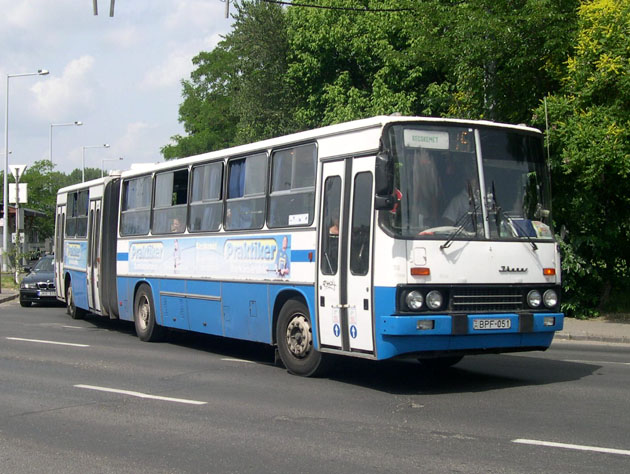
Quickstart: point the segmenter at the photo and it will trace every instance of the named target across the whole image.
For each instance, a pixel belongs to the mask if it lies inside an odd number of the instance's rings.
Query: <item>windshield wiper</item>
[[[461,216],[457,220],[454,224],[457,228],[440,247],[441,250],[449,247],[452,243],[456,236],[460,234],[466,225],[468,220],[472,223],[475,230],[475,236],[477,231],[477,219],[476,215],[479,205],[475,203],[473,195],[473,190],[469,181],[467,189],[469,197],[469,209]],[[472,207],[472,212],[470,212],[470,207]]]
[[[538,251],[538,247],[531,237],[526,231],[526,229],[524,229],[516,223],[514,221],[509,214],[504,211],[501,207],[497,205],[495,186],[493,180],[492,186],[493,210],[496,216],[496,220],[497,232],[499,232],[500,226],[500,217],[503,216],[511,225],[516,237],[521,237],[518,234],[517,229],[522,231],[523,235],[528,241],[531,245],[534,251]]]

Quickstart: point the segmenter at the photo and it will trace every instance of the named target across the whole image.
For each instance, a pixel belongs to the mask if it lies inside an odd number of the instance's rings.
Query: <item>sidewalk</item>
[[[587,320],[580,320],[572,318],[564,318],[564,329],[555,335],[555,340],[591,341],[630,344],[630,319],[625,322],[612,321],[604,318],[599,318]]]
[[[601,318],[586,320],[580,320],[572,318],[564,318],[564,329],[556,333],[555,340],[589,341],[630,344],[630,320],[627,322],[620,322],[612,321]],[[0,294],[0,304],[19,298],[19,291],[3,288]]]
[[[11,289],[3,288],[2,287],[2,291],[0,294],[0,304],[4,303],[5,302],[10,301],[19,297],[19,291]]]

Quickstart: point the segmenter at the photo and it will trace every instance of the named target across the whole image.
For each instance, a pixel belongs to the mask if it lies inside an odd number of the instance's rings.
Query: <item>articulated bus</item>
[[[320,373],[333,354],[373,359],[414,358],[431,367],[449,367],[468,354],[496,353],[547,349],[564,320],[560,308],[560,259],[551,224],[549,172],[544,159],[541,132],[533,128],[482,121],[392,116],[381,116],[331,126],[122,172],[58,191],[55,234],[57,297],[66,302],[69,314],[76,319],[87,312],[134,322],[137,334],[142,341],[158,341],[171,328],[271,344],[290,373],[308,376]]]

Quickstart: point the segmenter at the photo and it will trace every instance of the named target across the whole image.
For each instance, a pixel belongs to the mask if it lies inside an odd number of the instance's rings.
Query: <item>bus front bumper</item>
[[[564,313],[492,313],[494,314],[413,315],[398,316],[394,315],[380,316],[377,320],[377,348],[378,359],[385,359],[404,354],[441,351],[448,352],[452,351],[476,353],[488,350],[495,352],[505,352],[527,348],[546,349],[550,344],[556,331],[563,330]]]

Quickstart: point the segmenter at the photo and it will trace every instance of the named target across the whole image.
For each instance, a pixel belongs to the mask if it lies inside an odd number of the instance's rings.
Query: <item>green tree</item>
[[[161,148],[165,159],[192,155],[284,134],[296,130],[292,120],[294,101],[292,92],[286,80],[288,45],[286,34],[284,9],[278,5],[257,1],[244,0],[234,3],[235,11],[233,29],[212,52],[202,52],[192,60],[196,68],[191,74],[191,79],[182,82],[184,99],[179,111],[179,117],[188,135],[171,137],[174,143]]]
[[[191,74],[190,79],[182,82],[184,100],[179,109],[179,120],[184,126],[187,136],[177,135],[172,138],[173,144],[166,145],[161,150],[166,160],[170,159],[189,156],[223,148],[233,144],[236,133],[237,118],[233,109],[233,85],[236,74],[234,55],[227,49],[228,45],[224,39],[212,52],[201,52],[192,60],[196,68]]]
[[[350,0],[322,0],[316,3],[324,8],[303,8],[293,7],[288,9],[288,36],[290,47],[288,74],[292,88],[298,96],[295,119],[299,128],[308,128],[381,114],[401,113],[410,114],[416,112],[421,89],[419,85],[424,79],[423,65],[416,62],[409,54],[411,39],[403,27],[405,17],[411,14],[403,9],[412,2],[388,0],[359,2]],[[335,10],[334,8],[348,8],[365,7],[378,10],[398,9],[402,3],[403,11],[369,11]]]
[[[566,226],[569,232],[565,241],[563,267],[566,295],[566,310],[578,314],[588,314],[605,306],[612,290],[629,290],[630,232],[630,52],[628,46],[628,30],[630,23],[630,0],[595,0],[584,4],[579,8],[579,33],[575,53],[568,59],[562,90],[548,97],[549,120],[552,124],[549,138],[555,187],[554,212],[557,224]],[[544,116],[544,106],[536,110],[540,122]]]

